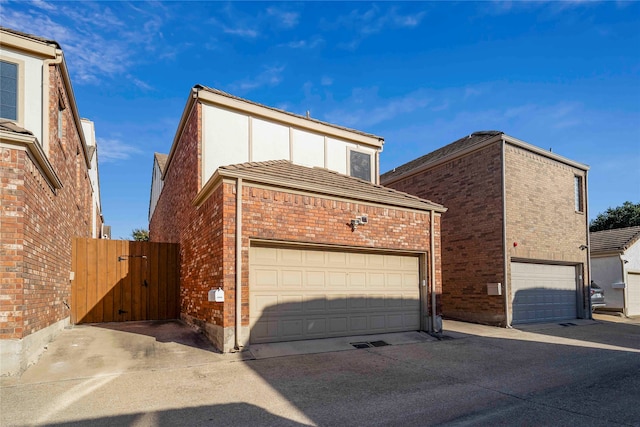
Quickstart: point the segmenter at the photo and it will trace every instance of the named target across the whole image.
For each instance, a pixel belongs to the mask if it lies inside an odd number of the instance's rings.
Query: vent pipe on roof
[[[309,119],[310,117],[310,110],[307,110],[306,113],[306,118]]]

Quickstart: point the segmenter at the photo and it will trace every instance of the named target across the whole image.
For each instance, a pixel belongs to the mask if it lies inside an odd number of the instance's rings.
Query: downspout
[[[587,315],[584,315],[584,318],[593,319],[592,315],[591,302],[591,261],[590,263],[591,255],[590,235],[589,228],[589,221],[588,198],[588,178],[587,180],[588,171],[585,170],[584,181],[585,188],[584,195],[586,230],[587,260],[587,271],[588,277],[586,278],[587,288],[587,296],[589,303],[587,308],[586,306]],[[585,289],[585,279],[583,276],[582,289],[583,293]],[[583,296],[583,308],[585,300]]]
[[[506,215],[507,215],[506,192],[506,167],[505,150],[506,142],[503,136],[501,149],[502,167],[502,217],[503,250],[504,252],[503,260],[504,276],[503,290],[505,321],[505,328],[511,328],[509,305],[508,278],[508,259],[507,232],[507,220]]]
[[[45,153],[48,154],[49,150],[49,105],[50,73],[50,65],[57,65],[61,64],[63,58],[61,49],[56,49],[56,55],[55,59],[46,59],[43,61],[42,82],[42,124],[41,135],[42,139],[41,143]]]
[[[241,336],[241,318],[242,278],[242,178],[237,178],[236,185],[236,272],[235,295],[235,350],[240,350]]]
[[[625,263],[624,254],[620,252],[619,257],[621,264],[621,271],[622,275],[621,277],[622,281],[624,284],[624,288],[622,289],[623,303],[623,312],[624,316],[628,316],[627,301],[627,279]],[[590,290],[589,288],[589,295],[591,295]]]
[[[431,320],[431,332],[434,333],[438,332],[436,326],[437,326],[436,317],[436,289],[435,266],[435,251],[434,220],[435,216],[433,210],[430,210],[430,248],[431,258],[430,267],[431,297],[431,307],[432,311]]]

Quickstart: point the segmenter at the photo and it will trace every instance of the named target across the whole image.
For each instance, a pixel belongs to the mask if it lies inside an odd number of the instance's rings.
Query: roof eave
[[[384,143],[384,138],[375,135],[362,133],[355,130],[351,131],[347,129],[317,120],[308,118],[262,105],[257,103],[232,96],[226,96],[222,94],[211,91],[209,88],[198,85],[197,97],[201,101],[208,104],[220,106],[236,111],[244,113],[248,113],[256,117],[267,119],[291,126],[335,137],[357,143],[372,146],[380,149]]]
[[[373,203],[400,208],[443,213],[447,211],[446,207],[422,201],[409,199],[403,202],[393,201],[385,201],[374,197],[358,196],[346,190],[342,191],[330,191],[311,184],[300,182],[293,184],[287,180],[280,180],[275,178],[265,177],[256,178],[254,175],[235,170],[218,169],[193,200],[193,205],[200,206],[223,179],[236,179],[241,178],[246,182],[267,185],[287,190],[295,190],[332,197],[337,197],[355,200],[360,202]]]
[[[501,140],[504,134],[498,134],[496,135],[481,141],[462,150],[450,154],[432,161],[429,161],[417,167],[397,176],[385,181],[381,181],[385,185],[391,184],[401,180],[420,173],[431,168],[450,161],[486,147],[487,146]]]

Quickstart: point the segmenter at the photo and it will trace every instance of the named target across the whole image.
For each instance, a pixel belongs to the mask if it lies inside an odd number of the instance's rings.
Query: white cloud
[[[413,28],[419,26],[427,13],[423,11],[413,14],[401,14],[395,7],[385,10],[383,10],[375,4],[366,10],[354,9],[349,14],[338,17],[334,25],[329,25],[330,27],[345,28],[355,31],[357,35],[354,39],[337,44],[340,47],[349,50],[355,50],[363,40],[370,35],[382,32],[385,28]]]
[[[246,92],[265,86],[277,86],[282,80],[282,73],[286,67],[282,66],[271,66],[265,68],[263,71],[253,78],[248,78],[232,84],[231,87],[235,90],[242,92]]]
[[[334,80],[330,77],[326,76],[323,76],[321,79],[321,85],[325,86],[329,86],[333,84]]]
[[[319,37],[315,37],[309,40],[300,40],[292,41],[280,46],[285,46],[294,49],[312,49],[322,44],[325,41]]]
[[[112,138],[97,138],[98,154],[100,162],[103,163],[118,162],[116,161],[126,160],[135,155],[142,153],[142,151],[136,147],[125,143],[118,139]]]
[[[241,37],[250,38],[254,38],[258,37],[259,34],[257,30],[250,28],[239,28],[241,27],[234,28],[224,27],[223,30],[226,34],[236,35]]]
[[[425,107],[432,101],[423,90],[419,90],[397,98],[387,99],[381,99],[377,94],[377,88],[373,89],[365,90],[360,89],[353,92],[351,97],[347,100],[340,102],[341,107],[328,112],[324,115],[329,122],[336,123],[349,127],[360,128],[366,128],[392,119],[401,114],[412,112]]]
[[[299,14],[295,12],[285,11],[272,7],[268,7],[267,10],[267,14],[271,16],[276,18],[281,25],[286,28],[292,28],[298,25],[299,19]]]
[[[113,78],[123,75],[138,62],[147,56],[143,53],[156,51],[158,39],[162,39],[161,29],[164,24],[163,8],[158,6],[144,12],[131,4],[115,4],[135,9],[136,17],[135,27],[118,17],[107,3],[82,3],[82,7],[69,3],[50,3],[40,0],[27,4],[30,6],[21,10],[15,10],[5,5],[3,9],[3,26],[54,40],[61,45],[72,76],[73,84],[96,83],[106,77]]]

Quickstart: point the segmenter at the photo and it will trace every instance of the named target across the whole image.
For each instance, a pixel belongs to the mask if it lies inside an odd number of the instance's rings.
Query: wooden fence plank
[[[149,246],[148,261],[148,284],[149,294],[148,298],[149,302],[149,308],[148,315],[150,319],[159,319],[159,277],[158,275],[159,263],[163,261],[159,259],[159,249],[161,244],[152,242]]]
[[[74,238],[72,249],[72,270],[75,276],[72,280],[71,315],[74,323],[172,319],[178,318],[180,314],[179,265],[179,248],[177,244]]]
[[[86,249],[87,243],[86,239],[78,239],[77,244],[77,270],[76,275],[78,295],[76,302],[76,307],[78,315],[78,322],[86,322],[87,304],[87,254]]]

